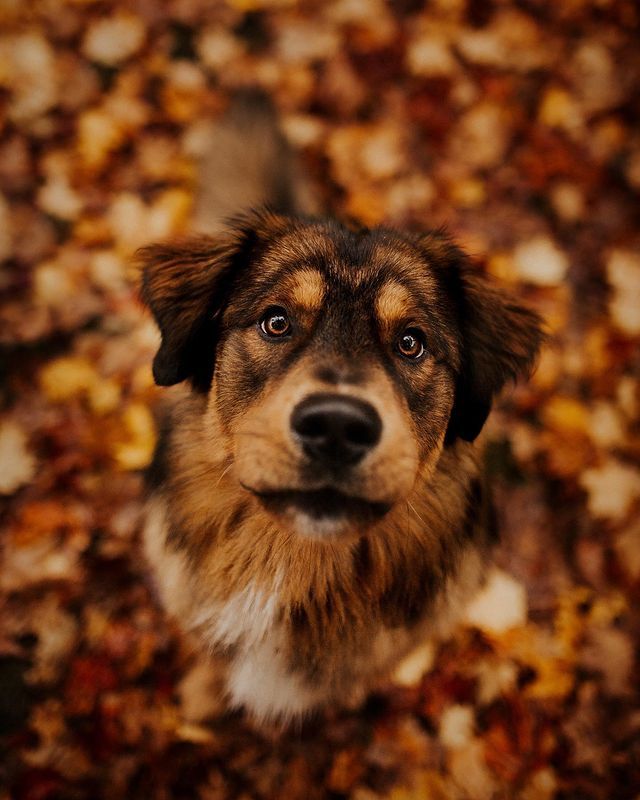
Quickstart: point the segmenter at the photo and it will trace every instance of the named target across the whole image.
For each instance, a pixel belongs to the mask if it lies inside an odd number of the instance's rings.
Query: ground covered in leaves
[[[1,353],[0,492],[3,501],[0,582],[0,799],[109,798],[293,799],[537,798],[637,798],[640,793],[640,717],[637,658],[640,569],[640,354],[640,246],[639,14],[634,0],[567,0],[563,2],[479,0],[333,0],[297,4],[283,0],[115,0],[3,0],[0,4],[0,331]],[[495,486],[502,542],[488,588],[450,641],[426,646],[399,672],[390,688],[357,713],[333,713],[286,737],[252,732],[238,716],[206,721],[198,672],[154,600],[137,545],[142,512],[141,471],[149,461],[156,435],[151,410],[158,397],[149,370],[157,334],[137,303],[130,255],[137,246],[186,230],[204,117],[220,114],[236,86],[264,86],[279,108],[285,133],[300,155],[326,210],[365,221],[425,226],[446,223],[484,270],[521,293],[546,319],[552,336],[532,383],[511,393],[492,420],[487,465]]]

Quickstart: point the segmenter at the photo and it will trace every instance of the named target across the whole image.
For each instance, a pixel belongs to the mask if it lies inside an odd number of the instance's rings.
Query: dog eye
[[[414,328],[407,328],[398,339],[396,343],[396,348],[399,354],[406,358],[415,360],[421,357],[425,351],[425,342],[423,333],[419,330]]]
[[[259,322],[259,326],[261,331],[270,338],[277,338],[285,336],[291,331],[291,324],[285,310],[279,307],[272,307],[265,312]]]

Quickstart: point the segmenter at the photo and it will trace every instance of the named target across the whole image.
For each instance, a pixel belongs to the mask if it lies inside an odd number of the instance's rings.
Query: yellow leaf
[[[587,433],[590,425],[590,417],[587,408],[581,403],[571,397],[555,396],[547,402],[542,413],[543,419],[546,425],[561,432]]]
[[[64,402],[89,390],[99,381],[99,377],[93,365],[86,359],[79,357],[71,356],[57,359],[46,365],[40,372],[40,385],[46,396],[51,402]]]
[[[137,470],[146,467],[150,462],[153,455],[156,438],[154,421],[148,408],[140,403],[132,403],[125,411],[122,418],[124,428],[128,436],[125,441],[116,444],[114,452],[116,460],[121,468],[127,470]]]

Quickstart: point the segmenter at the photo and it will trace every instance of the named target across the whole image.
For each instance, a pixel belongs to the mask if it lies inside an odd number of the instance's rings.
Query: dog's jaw
[[[324,487],[316,490],[271,490],[267,492],[257,492],[249,490],[278,525],[299,535],[317,541],[336,541],[357,538],[388,513],[393,503],[369,500],[365,498],[347,495],[331,487]]]
[[[316,517],[298,509],[289,513],[290,527],[299,535],[312,540],[330,542],[334,542],[346,539],[353,539],[356,535],[353,524],[346,516],[338,516]]]

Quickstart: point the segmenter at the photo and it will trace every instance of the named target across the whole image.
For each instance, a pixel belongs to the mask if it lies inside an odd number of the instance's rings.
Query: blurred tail
[[[277,114],[269,98],[261,91],[247,90],[237,94],[226,113],[206,134],[200,154],[199,176],[194,219],[194,229],[201,233],[214,233],[222,227],[225,219],[251,208],[267,205],[275,211],[285,214],[311,214],[316,210],[308,185],[301,177],[292,151],[278,125]]]

